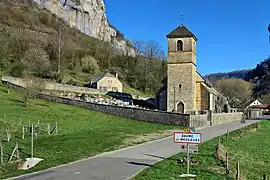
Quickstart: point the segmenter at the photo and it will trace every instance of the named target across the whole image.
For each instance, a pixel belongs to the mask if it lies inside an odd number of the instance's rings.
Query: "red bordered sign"
[[[202,134],[200,133],[183,132],[182,132],[174,132],[174,141],[175,143],[188,144],[201,144],[202,142]]]

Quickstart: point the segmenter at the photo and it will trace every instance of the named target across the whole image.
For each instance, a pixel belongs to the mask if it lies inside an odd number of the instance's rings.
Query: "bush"
[[[43,11],[40,12],[38,17],[41,23],[45,25],[46,27],[50,27],[51,23],[51,18],[50,14],[43,10]]]
[[[38,76],[38,77],[49,76],[50,70],[50,65],[49,56],[46,51],[42,48],[37,48],[33,47],[26,51],[24,58],[21,61],[23,65],[26,69],[28,73]]]
[[[97,69],[98,71],[99,67],[97,63],[96,59],[91,56],[87,56],[81,59],[81,63],[82,71],[86,73],[94,73]]]
[[[14,77],[22,77],[23,73],[23,67],[21,65],[17,65],[13,67],[10,72],[10,75]]]

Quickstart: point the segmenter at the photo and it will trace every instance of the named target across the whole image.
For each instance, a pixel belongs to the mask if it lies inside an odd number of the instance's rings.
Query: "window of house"
[[[105,91],[109,90],[108,89],[108,88],[104,86],[103,89]]]
[[[112,80],[108,80],[108,83],[111,84],[112,82]]]
[[[116,87],[112,87],[112,91],[118,91],[118,88]]]
[[[183,51],[183,42],[180,40],[178,40],[177,43],[177,51]]]

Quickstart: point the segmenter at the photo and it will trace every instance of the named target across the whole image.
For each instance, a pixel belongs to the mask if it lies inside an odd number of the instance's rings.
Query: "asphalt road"
[[[102,154],[96,157],[64,166],[53,168],[36,173],[15,178],[10,179],[27,180],[127,180],[145,168],[173,155],[179,153],[179,145],[173,142],[173,136],[168,138],[162,139],[148,143],[107,153]],[[224,124],[197,130],[203,134],[203,140],[204,142],[218,136],[225,134],[228,128],[230,131],[235,130],[258,121],[259,120],[249,120],[244,124],[239,122],[235,122]]]

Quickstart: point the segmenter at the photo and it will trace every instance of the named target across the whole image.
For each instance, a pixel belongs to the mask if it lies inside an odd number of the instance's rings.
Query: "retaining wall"
[[[84,87],[68,85],[68,84],[55,83],[43,80],[44,79],[27,79],[14,77],[8,76],[2,76],[2,81],[7,82],[26,88],[32,88],[34,87],[43,89],[47,90],[66,91],[76,92],[80,93],[95,94],[105,94],[108,92],[96,89]]]
[[[209,126],[210,124],[210,120],[208,115],[206,114],[202,114],[204,115],[191,115],[190,118],[190,126],[193,127],[197,127],[195,128]]]
[[[235,113],[224,113],[216,114],[212,114],[212,125],[214,125],[226,123],[236,121],[241,121],[243,117],[243,113],[242,112],[239,112]]]

